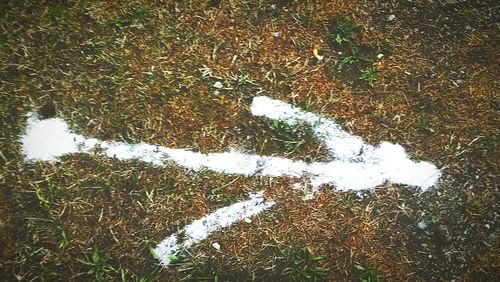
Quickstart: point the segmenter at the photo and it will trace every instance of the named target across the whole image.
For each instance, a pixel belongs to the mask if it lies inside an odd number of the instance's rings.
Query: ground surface
[[[165,280],[277,280],[382,281],[500,281],[499,208],[499,139],[500,9],[498,1],[436,0],[366,1],[212,0],[204,1],[0,1],[0,117],[1,121],[0,218],[0,276],[2,281]],[[222,152],[231,147],[252,153],[281,156],[308,161],[325,159],[324,149],[306,134],[276,130],[267,121],[250,115],[249,104],[255,95],[267,95],[337,120],[342,126],[372,144],[385,140],[403,145],[413,158],[438,164],[444,172],[439,188],[428,191],[388,184],[361,194],[337,192],[334,187],[325,187],[310,201],[301,200],[302,192],[289,188],[298,180],[229,176],[207,171],[195,173],[173,165],[164,170],[139,162],[123,162],[98,156],[70,155],[55,163],[25,163],[19,140],[24,131],[27,112],[37,111],[41,117],[59,116],[67,120],[77,133],[106,140],[142,142],[205,152]],[[181,260],[167,269],[161,269],[149,249],[187,223],[216,209],[247,198],[248,192],[262,190],[278,204],[270,211],[218,233],[179,255]],[[345,17],[359,27],[349,42],[336,43],[335,19]],[[378,71],[372,86],[359,75],[370,66]],[[340,66],[359,44],[361,55]],[[211,246],[214,242],[220,243],[220,251]]]

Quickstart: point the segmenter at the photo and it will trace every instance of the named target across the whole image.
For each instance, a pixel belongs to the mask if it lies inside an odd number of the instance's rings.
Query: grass
[[[245,280],[333,280],[352,281],[459,280],[498,281],[497,245],[494,226],[498,206],[496,186],[498,175],[498,130],[496,98],[498,66],[495,60],[498,27],[486,16],[494,2],[456,4],[457,11],[439,3],[393,3],[390,8],[367,1],[222,1],[215,3],[189,1],[157,3],[127,0],[119,5],[112,2],[3,1],[0,5],[0,121],[0,277],[2,281],[70,280],[173,281],[194,279]],[[232,148],[255,154],[278,155],[305,161],[327,161],[324,152],[310,137],[310,127],[278,121],[270,123],[249,115],[248,108],[254,95],[266,95],[285,101],[294,101],[305,110],[332,117],[372,145],[384,140],[402,144],[413,159],[446,164],[442,186],[425,192],[388,183],[358,197],[325,186],[309,201],[303,201],[293,185],[308,186],[300,179],[247,178],[208,172],[195,173],[175,166],[156,168],[135,161],[123,162],[108,158],[79,154],[66,156],[55,163],[25,162],[19,139],[26,126],[26,113],[37,111],[42,118],[62,117],[80,134],[107,140],[143,142],[204,152],[222,152]],[[148,249],[186,224],[218,208],[246,199],[248,192],[261,190],[278,202],[272,211],[238,224],[191,248],[172,268],[161,269]],[[319,63],[311,59],[315,45],[326,58]],[[424,230],[418,229],[417,222],[439,218]],[[380,50],[393,50],[380,60],[373,59]],[[449,83],[463,70],[462,84]],[[397,21],[385,21],[387,14],[397,14]],[[211,248],[212,240],[220,242],[221,250]],[[464,20],[472,29],[463,32]],[[218,80],[225,88],[214,89]]]
[[[311,139],[313,135],[310,127],[304,124],[299,123],[295,125],[289,125],[286,121],[280,120],[274,120],[269,123],[269,129],[279,142],[283,143],[283,146],[287,152],[293,152],[299,149],[306,143],[307,139]]]
[[[384,281],[379,275],[377,270],[373,268],[367,268],[358,263],[354,263],[354,265],[353,266],[357,273],[358,278],[357,281],[362,282],[380,282]]]
[[[360,27],[354,23],[352,16],[342,15],[338,15],[334,20],[331,25],[331,32],[329,36],[330,39],[338,44],[351,43],[357,38]]]
[[[306,247],[298,248],[287,249],[283,251],[284,254],[285,266],[281,274],[283,274],[291,279],[301,281],[322,281],[326,278],[329,268],[322,267],[318,265],[325,259],[325,256],[317,255],[314,254],[310,247]]]
[[[374,87],[375,81],[376,83],[379,79],[378,71],[374,68],[372,67],[368,67],[361,70],[361,76],[358,78],[365,81],[369,86]]]
[[[418,116],[416,119],[415,123],[418,128],[422,131],[424,132],[431,133],[435,132],[435,131],[432,127],[431,121],[426,117],[424,116]]]
[[[76,259],[83,264],[84,264],[90,268],[87,272],[81,274],[93,276],[96,281],[106,281],[110,278],[109,275],[110,272],[118,272],[108,263],[111,259],[111,255],[109,252],[101,253],[97,246],[93,248],[91,258],[85,257],[85,259]]]
[[[64,249],[69,246],[70,242],[71,244],[71,239],[69,235],[68,235],[64,229],[61,229],[61,239],[58,245],[58,246],[60,249]]]

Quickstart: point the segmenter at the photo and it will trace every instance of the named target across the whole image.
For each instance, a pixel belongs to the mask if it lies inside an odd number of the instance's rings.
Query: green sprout
[[[353,41],[357,37],[357,33],[359,28],[353,21],[352,17],[348,16],[337,16],[332,24],[332,32],[330,35],[330,39],[334,41],[338,44],[349,43]]]
[[[344,65],[350,64],[354,62],[369,62],[373,61],[366,55],[366,53],[362,50],[367,49],[369,50],[374,48],[373,46],[369,45],[358,45],[351,47],[351,54],[343,58],[340,62],[337,67],[338,71],[342,71],[342,69],[346,66]]]
[[[102,255],[97,246],[93,250],[92,255],[90,259],[86,257],[85,260],[77,259],[80,262],[91,267],[85,274],[89,275],[93,275],[97,281],[107,281],[107,273],[112,272],[118,272],[108,264],[111,258],[111,254],[108,252],[103,253]]]
[[[298,149],[304,144],[306,139],[310,136],[310,129],[303,124],[290,125],[286,121],[282,120],[273,120],[269,125],[269,127],[276,137],[278,141],[281,141],[288,152],[292,152]]]
[[[356,276],[358,277],[357,281],[362,282],[382,282],[383,278],[379,275],[377,270],[373,268],[367,268],[356,262],[354,264],[354,268],[356,271]]]
[[[432,129],[432,124],[430,120],[427,118],[423,116],[418,116],[415,121],[416,125],[420,130],[431,133],[435,132],[433,128]]]
[[[374,83],[379,79],[378,71],[374,68],[372,67],[368,67],[366,68],[361,70],[361,74],[359,78],[365,81],[372,87],[374,87]]]
[[[282,272],[282,274],[294,279],[301,281],[307,280],[310,281],[315,281],[324,280],[326,276],[329,271],[329,268],[322,267],[318,265],[321,261],[325,259],[325,256],[317,255],[314,254],[310,247],[307,246],[302,248],[295,248],[287,249],[283,251],[286,267]]]

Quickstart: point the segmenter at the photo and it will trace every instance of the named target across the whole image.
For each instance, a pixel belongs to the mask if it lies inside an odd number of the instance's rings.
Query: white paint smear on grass
[[[123,160],[136,159],[163,167],[169,162],[174,162],[186,168],[196,171],[207,169],[228,174],[256,175],[276,177],[280,176],[297,177],[309,177],[314,188],[317,188],[324,184],[330,184],[341,190],[358,190],[371,188],[382,184],[386,181],[419,187],[426,189],[435,185],[442,173],[431,163],[412,161],[400,145],[383,142],[377,146],[366,144],[358,137],[344,131],[333,121],[311,113],[302,111],[280,101],[261,96],[254,99],[251,108],[253,115],[282,120],[292,125],[300,122],[309,124],[320,142],[324,143],[329,153],[329,162],[318,162],[308,163],[284,158],[247,154],[236,150],[220,153],[202,153],[141,143],[133,144],[96,140],[71,132],[64,120],[57,118],[40,120],[29,116],[26,134],[22,137],[23,149],[27,159],[51,161],[70,153],[87,153],[98,152],[112,158]],[[96,151],[96,146],[102,149]]]
[[[410,160],[403,147],[397,144],[383,142],[377,147],[364,143],[361,138],[342,130],[340,126],[333,121],[321,116],[308,112],[303,111],[284,102],[263,96],[254,98],[251,108],[252,113],[257,116],[262,116],[270,119],[286,121],[289,125],[295,125],[299,123],[305,123],[312,127],[315,135],[326,147],[329,153],[330,163],[313,163],[308,165],[307,172],[312,175],[312,185],[317,187],[323,184],[334,184],[338,188],[344,190],[352,189],[359,190],[374,187],[381,184],[386,180],[395,183],[417,186],[426,189],[435,185],[442,174],[437,167],[427,162],[417,162]]]
[[[196,243],[206,239],[211,233],[230,226],[236,222],[258,214],[272,207],[276,203],[273,201],[265,201],[263,198],[263,191],[250,195],[250,199],[246,201],[236,203],[232,205],[218,209],[214,212],[194,221],[186,226],[181,230],[171,235],[160,243],[155,249],[155,253],[165,267],[170,264],[172,256],[182,250],[191,246]]]

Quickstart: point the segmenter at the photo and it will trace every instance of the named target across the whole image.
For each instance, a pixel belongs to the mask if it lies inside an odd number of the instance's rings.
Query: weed
[[[364,282],[379,282],[383,281],[382,277],[379,275],[377,270],[373,268],[367,268],[356,262],[354,264],[354,268],[356,272],[357,281]]]
[[[355,24],[351,16],[340,15],[336,17],[332,23],[331,28],[330,39],[336,42],[337,44],[350,43],[356,38],[359,30],[359,26]]]
[[[314,254],[310,247],[306,246],[301,248],[295,248],[287,249],[283,251],[286,266],[282,273],[282,274],[294,279],[302,281],[305,280],[309,280],[314,281],[323,280],[327,274],[329,270],[329,268],[320,267],[318,264],[325,259],[325,256],[317,255]]]
[[[282,120],[274,120],[270,122],[269,127],[278,140],[282,142],[287,152],[291,152],[296,150],[300,148],[305,142],[306,138],[310,137],[311,133],[310,129],[303,124],[297,124],[293,126]]]
[[[351,194],[347,194],[347,196],[343,198],[342,197],[341,203],[347,207],[348,207],[352,214],[356,216],[357,214],[357,208],[355,202],[354,196],[355,198],[355,196]]]
[[[201,264],[195,263],[192,271],[190,274],[191,278],[195,280],[196,281],[212,281],[216,282],[220,280],[219,279],[220,275],[211,257],[209,257],[207,261],[203,264]]]
[[[249,73],[242,71],[244,72],[240,72],[240,74],[234,79],[238,87],[239,86],[254,85],[256,84],[254,80],[250,77]]]
[[[58,245],[59,248],[62,249],[66,248],[69,244],[71,240],[69,236],[65,231],[64,229],[61,229],[61,240]]]
[[[432,124],[431,121],[427,118],[423,116],[418,116],[416,119],[415,123],[418,129],[419,129],[425,132],[432,133],[436,131],[432,128]]]
[[[159,257],[154,247],[153,246],[149,246],[149,251],[153,258],[155,259],[159,259]]]
[[[368,56],[368,52],[372,50],[374,47],[370,45],[356,45],[351,47],[350,52],[351,50],[350,55],[344,57],[340,62],[337,67],[338,71],[342,71],[342,70],[347,64],[351,64],[355,62],[361,63],[364,62],[370,62],[373,60]]]
[[[170,264],[175,264],[180,262],[183,260],[182,255],[181,257],[179,253],[176,253],[169,256]],[[154,259],[159,259],[159,257],[154,247],[150,246],[149,245],[149,249],[150,253]]]
[[[107,281],[107,277],[109,272],[118,272],[108,264],[111,258],[111,254],[108,252],[103,253],[102,255],[97,246],[93,249],[92,255],[90,259],[85,256],[85,260],[77,259],[80,262],[91,267],[85,274],[89,275],[93,275],[97,281]]]
[[[35,183],[33,185],[35,189],[35,194],[38,199],[40,203],[43,207],[48,208],[49,203],[47,195],[45,194],[40,185],[39,185]]]
[[[374,68],[372,67],[368,67],[361,70],[361,75],[359,78],[363,80],[368,83],[371,87],[374,87],[374,83],[379,79],[378,71]]]

